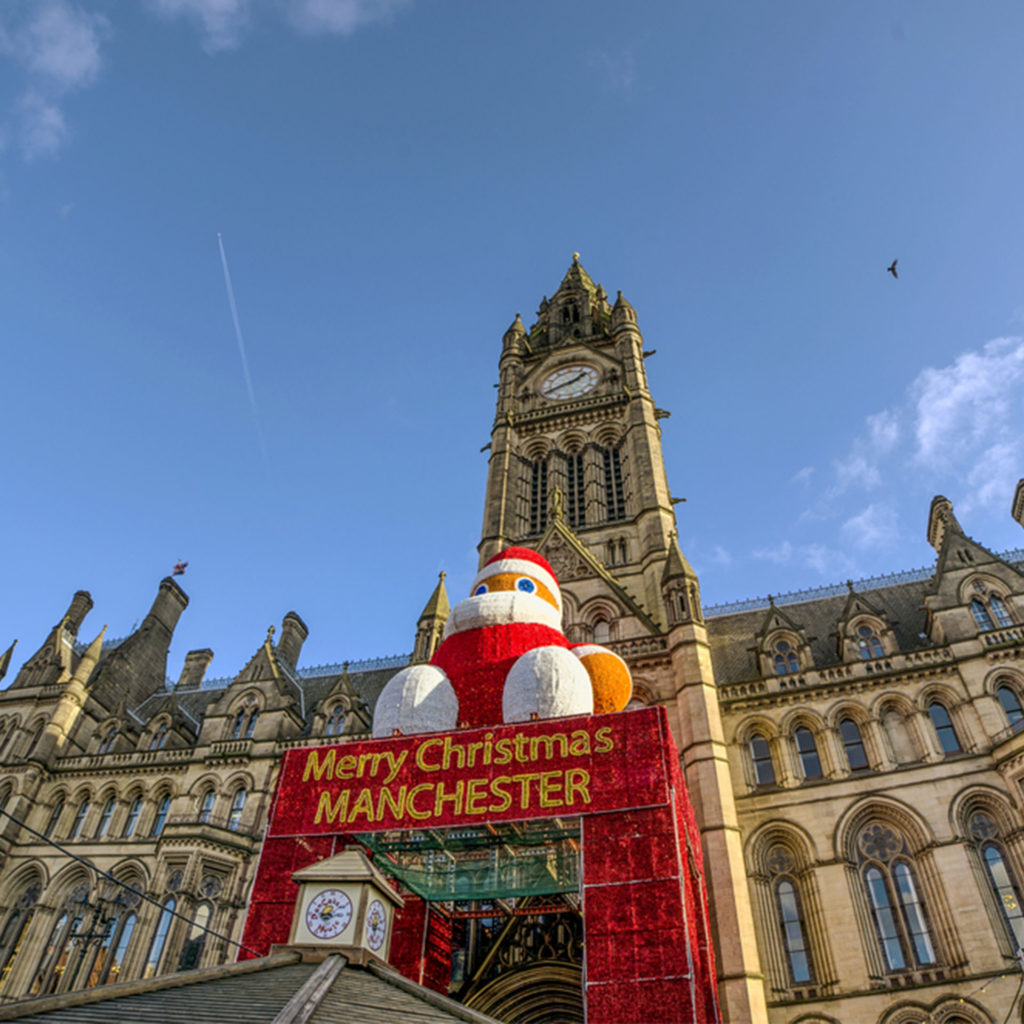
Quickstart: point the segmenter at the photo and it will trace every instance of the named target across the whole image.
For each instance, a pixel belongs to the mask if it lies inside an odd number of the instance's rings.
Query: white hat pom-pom
[[[405,735],[450,730],[456,728],[458,719],[458,699],[446,675],[440,668],[430,665],[415,665],[403,669],[389,680],[382,691],[375,706],[372,732],[373,738],[389,738],[398,730]]]

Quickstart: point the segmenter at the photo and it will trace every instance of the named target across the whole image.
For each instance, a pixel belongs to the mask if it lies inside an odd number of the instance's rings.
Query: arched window
[[[208,823],[211,817],[215,799],[215,792],[212,788],[205,791],[201,799],[199,810],[198,819],[199,823]]]
[[[346,714],[346,710],[343,704],[338,704],[330,711],[325,728],[325,735],[329,736],[342,734],[344,727]]]
[[[771,876],[777,922],[784,946],[789,980],[793,984],[804,984],[813,981],[813,969],[801,903],[795,878],[795,861],[790,851],[783,844],[777,844],[770,849],[766,860],[768,870]]]
[[[864,660],[884,657],[884,652],[880,638],[872,627],[866,624],[860,626],[857,631],[857,641],[860,657]]]
[[[247,795],[247,790],[243,787],[237,790],[232,801],[228,822],[228,828],[233,831],[238,831],[240,826]]]
[[[796,729],[794,734],[804,779],[817,779],[822,777],[822,771],[814,736],[810,729],[802,726]]]
[[[233,739],[241,738],[246,714],[246,709],[242,709],[236,714],[232,730],[231,737]]]
[[[978,599],[976,598],[971,601],[970,606],[971,611],[980,630],[983,631],[989,631],[995,628],[993,621],[986,606]]]
[[[546,459],[539,459],[531,463],[530,472],[530,510],[529,521],[531,534],[541,533],[547,525],[548,501],[548,468]]]
[[[120,924],[120,932],[114,936],[113,950],[109,958],[103,975],[100,980],[99,984],[111,984],[118,981],[137,920],[136,913],[129,913]]]
[[[201,960],[207,933],[207,929],[212,913],[212,904],[204,901],[197,905],[191,926],[180,956],[177,969],[183,971],[197,968]]]
[[[584,462],[582,452],[567,456],[568,485],[567,490],[567,512],[569,525],[575,529],[586,525],[584,478]]]
[[[989,608],[996,621],[998,627],[1005,628],[1013,625],[1013,621],[1003,600],[998,595],[991,595],[989,599]]]
[[[852,772],[868,769],[869,764],[858,725],[851,718],[845,717],[839,723],[839,729],[849,766]]]
[[[1016,692],[1010,685],[1003,683],[997,687],[997,697],[1007,718],[1009,725],[1017,729],[1024,728],[1024,713]]]
[[[151,836],[155,837],[160,836],[165,825],[170,803],[170,795],[165,793],[161,797],[157,806],[156,812],[151,829]]]
[[[153,751],[163,749],[166,741],[169,729],[169,723],[165,721],[161,723],[154,733],[150,743],[149,750]]]
[[[95,835],[96,838],[103,838],[108,828],[116,803],[115,797],[111,794],[106,801],[103,807]]]
[[[132,836],[140,814],[143,802],[141,796],[136,796],[131,803],[122,834],[124,838],[128,838]]]
[[[83,822],[90,808],[90,800],[86,797],[81,800],[71,827],[67,837],[69,839],[73,839],[77,838],[81,830]]]
[[[57,967],[60,952],[65,949],[71,918],[70,911],[65,910],[58,918],[51,930],[50,935],[39,961],[35,976],[29,989],[29,995],[52,992],[67,963],[61,963],[58,972]]]
[[[797,984],[811,981],[810,963],[804,927],[797,892],[792,882],[786,878],[776,883],[775,892],[780,924],[787,956],[787,963],[792,981]]]
[[[960,753],[962,749],[946,707],[938,701],[933,701],[929,704],[928,711],[940,745],[945,754]]]
[[[994,819],[983,811],[976,811],[970,817],[968,830],[986,870],[988,880],[1014,950],[1024,947],[1024,912],[1021,908],[1020,891],[1006,857],[1005,849],[1000,841],[1000,831]]]
[[[592,628],[593,641],[598,644],[604,644],[611,641],[611,627],[609,622],[605,618],[600,618],[595,621]]]
[[[24,890],[7,916],[0,931],[0,993],[3,990],[20,949],[23,940],[34,915],[35,907],[41,892],[41,885],[37,882],[31,884]]]
[[[258,709],[254,709],[250,712],[244,732],[244,738],[252,738],[259,714]]]
[[[603,455],[605,492],[607,518],[609,522],[624,520],[626,515],[621,459],[619,448],[613,447],[604,449]]]
[[[799,672],[800,668],[797,654],[790,643],[785,640],[779,640],[774,646],[774,668],[777,675],[794,674]]]
[[[923,903],[920,896],[905,839],[886,824],[874,823],[865,828],[858,838],[858,849],[862,876],[878,939],[887,970],[894,972],[917,966],[927,966],[937,962]]]
[[[171,895],[164,903],[153,936],[142,976],[144,978],[150,978],[157,974],[176,906],[176,899]]]
[[[55,804],[50,816],[44,829],[44,836],[48,838],[52,836],[62,814],[64,809],[65,802],[62,796]]]
[[[103,737],[97,749],[97,754],[101,755],[110,752],[117,737],[117,725],[111,725]]]
[[[750,738],[749,747],[756,785],[761,786],[774,785],[775,777],[769,742],[763,735],[756,733]]]

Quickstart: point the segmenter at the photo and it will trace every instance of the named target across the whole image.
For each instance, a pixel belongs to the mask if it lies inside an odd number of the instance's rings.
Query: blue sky
[[[656,402],[674,414],[661,425],[683,548],[699,572],[707,604],[929,564],[924,525],[933,494],[950,496],[967,531],[995,550],[1024,545],[1009,511],[1014,483],[1024,474],[1024,188],[1024,76],[1019,55],[1024,9],[1019,3],[612,2],[506,3],[420,0],[0,0],[0,442],[2,449],[0,648],[19,637],[18,664],[34,651],[78,587],[97,601],[82,634],[129,632],[178,557],[191,562],[183,583],[192,600],[177,630],[168,670],[176,677],[186,649],[213,647],[212,677],[233,674],[292,607],[311,627],[303,661],[310,664],[409,651],[417,615],[442,568],[460,595],[475,569],[500,337],[518,310],[529,324],[542,296],[555,290],[574,252],[612,295],[620,288],[638,310]],[[226,248],[255,400],[250,403],[220,263],[218,231]],[[898,257],[899,281],[884,271]]]

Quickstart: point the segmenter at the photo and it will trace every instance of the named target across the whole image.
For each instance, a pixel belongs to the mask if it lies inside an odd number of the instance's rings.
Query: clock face
[[[343,891],[336,889],[326,889],[315,896],[308,906],[306,912],[306,925],[311,934],[320,939],[329,939],[338,936],[348,925],[352,916],[352,904],[349,898]]]
[[[387,922],[385,908],[380,900],[375,899],[370,902],[367,912],[365,929],[367,945],[373,950],[378,950],[382,945],[386,936]]]
[[[598,382],[600,375],[596,368],[583,364],[572,364],[553,371],[541,382],[540,393],[545,397],[555,400],[563,400],[580,396],[590,391]]]

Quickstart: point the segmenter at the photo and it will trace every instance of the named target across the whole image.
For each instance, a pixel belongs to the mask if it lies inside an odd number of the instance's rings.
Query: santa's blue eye
[[[536,590],[536,584],[531,579],[523,577],[517,580],[516,584],[516,588],[520,591],[527,593],[534,593]]]
[[[474,590],[472,596],[477,596],[488,592],[488,588],[486,584],[481,584]]]

